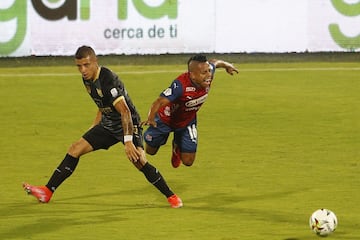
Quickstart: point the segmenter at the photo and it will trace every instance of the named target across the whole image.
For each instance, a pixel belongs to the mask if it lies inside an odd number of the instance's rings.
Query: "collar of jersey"
[[[99,66],[95,77],[93,81],[95,82],[99,77],[101,69],[101,66]]]

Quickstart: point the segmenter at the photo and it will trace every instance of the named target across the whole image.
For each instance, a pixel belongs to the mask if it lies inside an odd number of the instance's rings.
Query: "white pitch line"
[[[243,69],[239,66],[239,72],[280,72],[303,71],[360,71],[360,67],[334,67],[314,68],[257,68],[251,69],[253,68],[247,68]],[[34,77],[38,76],[43,77],[57,76],[61,77],[66,76],[79,76],[79,73],[0,73],[0,77]],[[168,73],[181,73],[183,70],[152,70],[154,71],[148,70],[150,71],[113,71],[120,75],[127,74],[133,75],[140,74],[145,74]],[[1,67],[0,70],[1,72]]]
[[[34,77],[38,76],[42,77],[53,76],[60,76],[58,77],[66,76],[80,76],[80,73],[0,73],[0,77]],[[153,71],[113,71],[119,75],[126,74],[147,74],[166,73],[177,73],[181,72],[181,70],[177,71],[173,70],[157,70]]]

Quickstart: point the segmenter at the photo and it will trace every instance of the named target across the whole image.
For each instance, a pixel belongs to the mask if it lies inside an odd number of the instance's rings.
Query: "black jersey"
[[[119,97],[124,97],[129,108],[131,113],[132,119],[134,125],[139,125],[140,121],[140,116],[137,111],[128,94],[123,83],[115,73],[105,67],[101,67],[97,80],[87,80],[83,79],[83,82],[89,94],[102,113],[102,118],[100,124],[113,133],[122,135],[123,133],[121,121],[121,114],[117,112],[117,111],[113,105],[114,100],[115,102]]]

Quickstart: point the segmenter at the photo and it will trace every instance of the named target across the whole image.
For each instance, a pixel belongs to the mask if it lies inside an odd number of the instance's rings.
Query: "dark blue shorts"
[[[146,143],[150,146],[154,148],[158,148],[166,143],[170,133],[173,132],[174,134],[174,139],[175,143],[179,146],[181,152],[191,153],[195,153],[197,149],[198,136],[197,135],[197,123],[196,118],[192,121],[184,128],[174,129],[165,124],[156,116],[155,120],[158,126],[156,127],[149,126],[144,133],[144,139]]]

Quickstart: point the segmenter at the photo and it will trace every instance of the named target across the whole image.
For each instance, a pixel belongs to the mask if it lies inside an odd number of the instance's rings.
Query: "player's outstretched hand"
[[[140,123],[140,125],[141,127],[146,126],[150,126],[157,127],[157,125],[155,121],[153,120],[147,120]]]
[[[232,64],[228,63],[225,68],[227,73],[231,75],[235,74],[234,73],[234,72],[237,73],[239,72],[238,69],[235,68]]]

